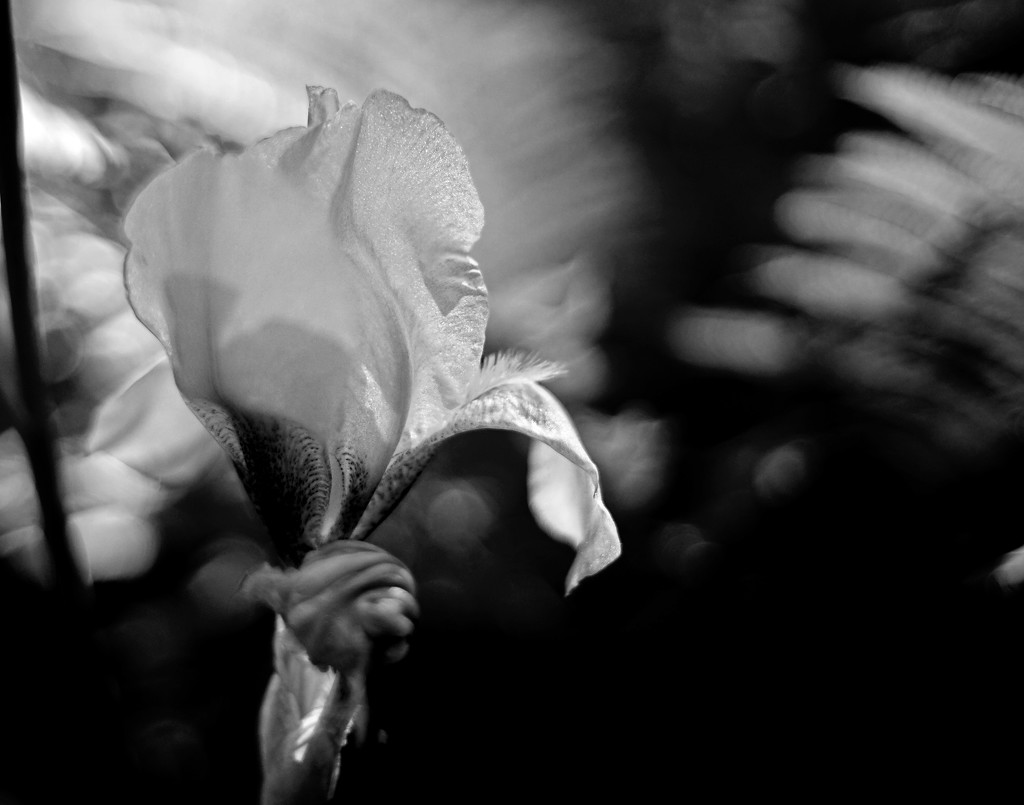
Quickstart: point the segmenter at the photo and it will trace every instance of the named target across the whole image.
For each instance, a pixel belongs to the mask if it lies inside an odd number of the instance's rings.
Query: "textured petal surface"
[[[443,419],[447,410],[461,403],[467,385],[479,368],[488,313],[486,291],[480,271],[467,255],[483,227],[483,212],[461,150],[436,117],[412,108],[399,96],[378,92],[367,99],[359,148],[355,155],[351,193],[336,197],[343,226],[358,234],[357,244],[377,255],[395,297],[408,341],[413,370],[411,403],[404,441],[416,439]]]
[[[137,199],[124,224],[131,246],[125,276],[133,308],[168,350],[178,388],[232,458],[284,555],[292,560],[328,538],[347,535],[403,435],[441,417],[478,364],[487,312],[485,288],[468,251],[482,227],[482,213],[462,152],[437,118],[384,91],[373,92],[362,107],[340,105],[332,90],[310,90],[310,127],[286,130],[238,155],[199,152],[155,180]]]
[[[572,545],[578,553],[566,580],[567,593],[584,578],[596,573],[616,558],[621,550],[616,527],[602,500],[598,472],[582,444],[568,414],[555,397],[536,381],[551,371],[550,365],[520,367],[501,375],[493,372],[493,363],[484,367],[480,377],[487,382],[471,384],[471,399],[450,414],[441,427],[394,457],[353,535],[358,538],[367,536],[399,501],[443,440],[459,434],[477,429],[498,429],[519,432],[539,441],[547,449],[531,453],[530,504],[538,521],[553,537]]]

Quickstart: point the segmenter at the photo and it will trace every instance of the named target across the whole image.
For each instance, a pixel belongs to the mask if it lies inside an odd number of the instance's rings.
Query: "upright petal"
[[[449,410],[463,402],[465,389],[480,365],[488,313],[486,290],[481,273],[468,252],[479,237],[483,224],[483,211],[461,149],[435,116],[411,107],[402,97],[379,90],[371,95],[364,106],[362,130],[353,165],[352,193],[335,195],[335,205],[344,230],[357,234],[358,247],[375,253],[384,268],[405,323],[413,371],[412,401],[402,443],[407,445],[440,423]]]
[[[168,350],[178,389],[232,458],[283,554],[294,562],[307,550],[351,531],[404,432],[437,418],[477,364],[486,316],[486,291],[468,252],[482,225],[482,213],[461,151],[437,118],[384,91],[372,94],[363,107],[340,106],[332,90],[310,89],[310,127],[286,130],[238,155],[199,152],[155,180],[137,199],[124,223],[132,247],[126,263],[126,283],[134,310]]]
[[[289,177],[249,157],[200,152],[158,178],[138,197],[126,220],[126,232],[133,245],[125,267],[129,298],[139,317],[159,337],[169,355],[178,387],[211,432],[230,453],[249,492],[286,557],[295,543],[314,547],[332,490],[331,459],[346,449],[356,464],[383,463],[397,442],[409,396],[409,358],[387,296],[378,292],[376,270],[344,253],[330,222],[329,207]],[[351,498],[368,472],[353,472],[342,492]]]
[[[483,211],[462,150],[437,117],[421,109],[413,109],[404,98],[381,89],[369,95],[361,110],[350,104],[339,110],[334,91],[310,86],[310,129],[300,136],[270,138],[254,148],[260,159],[289,173],[333,205],[332,215],[348,250],[377,262],[403,322],[412,365],[412,397],[403,440],[407,444],[443,419],[448,410],[462,403],[466,386],[479,369],[488,314],[486,290],[481,273],[468,253],[482,232]],[[339,123],[356,113],[359,119],[348,126]],[[334,155],[344,151],[352,155],[342,163]]]

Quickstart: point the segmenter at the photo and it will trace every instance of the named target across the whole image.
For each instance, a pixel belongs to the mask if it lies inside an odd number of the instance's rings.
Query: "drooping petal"
[[[569,416],[557,399],[537,382],[556,368],[549,364],[506,364],[505,373],[495,372],[493,362],[481,371],[482,382],[470,384],[471,399],[455,410],[438,429],[393,458],[352,537],[365,538],[398,503],[442,441],[458,434],[479,429],[508,430],[526,434],[549,449],[531,453],[530,504],[540,524],[555,538],[572,545],[578,553],[566,579],[566,592],[571,591],[581,580],[601,570],[621,553],[617,529],[601,498],[598,471],[580,441]]]
[[[530,446],[528,468],[528,492],[530,508],[541,527],[553,537],[575,548],[577,553],[566,580],[566,593],[570,592],[582,580],[600,571],[620,554],[617,528],[603,501],[595,479],[596,471],[573,430],[558,440],[533,441]],[[582,456],[590,466],[564,454],[567,447],[575,457]]]
[[[486,291],[468,250],[479,234],[483,216],[462,152],[437,118],[382,90],[371,95],[361,109],[351,104],[340,108],[333,90],[310,90],[310,127],[286,130],[238,155],[199,152],[158,178],[141,193],[126,218],[125,229],[132,246],[126,265],[126,283],[136,315],[159,337],[170,357],[176,383],[191,407],[231,456],[284,557],[294,562],[308,549],[350,532],[404,432],[412,433],[443,416],[478,363],[486,317]]]

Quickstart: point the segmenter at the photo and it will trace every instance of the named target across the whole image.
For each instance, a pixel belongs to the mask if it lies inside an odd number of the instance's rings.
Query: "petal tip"
[[[621,556],[621,545],[616,537],[607,541],[603,548],[596,553],[588,552],[588,556],[578,555],[566,578],[565,587],[565,596],[571,594],[580,584],[584,580],[599,573]]]

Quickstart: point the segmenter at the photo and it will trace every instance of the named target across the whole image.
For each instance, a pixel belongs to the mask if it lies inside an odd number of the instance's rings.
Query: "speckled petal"
[[[460,149],[437,118],[384,91],[374,92],[362,107],[340,106],[332,90],[310,89],[310,127],[286,130],[239,154],[196,153],[152,182],[139,196],[126,218],[125,231],[132,245],[126,264],[126,282],[133,309],[167,349],[179,390],[232,458],[279,546],[300,545],[298,553],[351,532],[399,442],[444,416],[478,363],[486,317],[486,291],[468,251],[482,226],[482,212]]]

